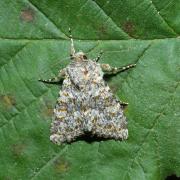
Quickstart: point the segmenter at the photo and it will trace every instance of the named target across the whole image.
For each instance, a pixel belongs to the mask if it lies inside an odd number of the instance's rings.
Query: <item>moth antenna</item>
[[[74,43],[73,40],[71,30],[69,27],[69,31],[71,43],[71,48],[70,53],[71,59],[74,57],[75,53]]]

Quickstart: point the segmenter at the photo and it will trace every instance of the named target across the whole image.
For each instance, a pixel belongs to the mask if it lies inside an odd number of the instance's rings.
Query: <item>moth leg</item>
[[[130,64],[126,66],[120,67],[112,67],[108,64],[101,64],[101,67],[105,75],[114,75],[121,72],[125,71],[136,66],[136,64]]]
[[[62,81],[63,81],[63,80],[65,77],[65,69],[63,69],[59,71],[58,75],[54,77],[47,80],[39,79],[39,81],[46,83],[58,83]]]
[[[100,59],[103,53],[103,51],[101,51],[97,57],[98,58],[92,59],[96,62],[98,62]]]
[[[72,36],[71,29],[69,28],[70,37],[71,43],[70,55],[71,59],[73,59],[75,55],[75,51],[74,44]]]
[[[128,105],[128,103],[126,102],[120,101],[120,104],[124,110]]]

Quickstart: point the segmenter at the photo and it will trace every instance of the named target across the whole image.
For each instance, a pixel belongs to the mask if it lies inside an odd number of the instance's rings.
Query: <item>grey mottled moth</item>
[[[71,61],[68,66],[61,70],[57,76],[51,79],[47,80],[39,80],[47,83],[59,83],[63,82],[62,89],[60,90],[56,105],[54,109],[54,115],[53,120],[51,126],[51,132],[50,139],[53,143],[60,144],[67,142],[72,142],[78,137],[86,133],[98,136],[99,137],[116,139],[117,140],[124,140],[128,138],[128,133],[126,117],[124,116],[123,111],[124,107],[127,103],[122,102],[115,97],[109,87],[105,82],[103,78],[104,75],[111,75],[119,73],[135,66],[135,64],[128,65],[123,67],[112,67],[108,64],[102,64],[98,63],[102,53],[96,58],[92,60],[87,58],[86,54],[82,52],[76,52],[74,46],[73,40],[71,34],[71,48],[70,55]]]

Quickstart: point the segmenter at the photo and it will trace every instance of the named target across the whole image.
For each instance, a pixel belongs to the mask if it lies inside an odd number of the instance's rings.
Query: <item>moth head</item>
[[[87,60],[87,57],[84,52],[80,51],[76,53],[75,54],[73,58],[75,61],[80,61]]]

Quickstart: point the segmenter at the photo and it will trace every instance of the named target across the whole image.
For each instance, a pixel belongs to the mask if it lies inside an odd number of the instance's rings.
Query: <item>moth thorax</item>
[[[73,58],[75,61],[82,61],[87,59],[87,56],[84,54],[86,53],[84,53],[82,51],[75,53],[75,54]]]

